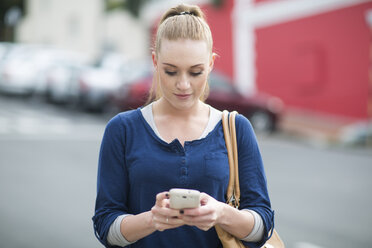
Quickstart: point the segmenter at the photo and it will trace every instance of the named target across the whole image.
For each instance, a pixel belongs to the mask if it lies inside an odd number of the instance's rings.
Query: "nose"
[[[178,81],[176,86],[178,90],[183,91],[188,90],[190,87],[190,82],[187,76],[186,75],[182,75]]]

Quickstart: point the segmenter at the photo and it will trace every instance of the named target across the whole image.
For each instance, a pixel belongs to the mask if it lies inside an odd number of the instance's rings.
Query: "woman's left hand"
[[[202,230],[206,231],[216,225],[223,212],[223,208],[224,208],[226,204],[218,201],[212,197],[204,193],[201,193],[201,206],[197,208],[191,209],[184,209],[182,215],[182,210],[180,211],[181,215],[180,217],[186,224],[191,226],[195,226]]]

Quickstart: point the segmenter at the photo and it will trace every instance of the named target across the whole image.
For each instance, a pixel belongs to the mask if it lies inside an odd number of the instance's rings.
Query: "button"
[[[184,158],[181,160],[182,164],[185,164],[186,163],[186,159]]]
[[[188,175],[187,174],[187,168],[183,167],[181,169],[181,174],[184,176]]]

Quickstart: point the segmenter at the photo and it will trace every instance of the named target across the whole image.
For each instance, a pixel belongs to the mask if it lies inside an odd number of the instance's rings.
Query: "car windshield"
[[[230,80],[225,76],[219,73],[213,72],[210,75],[209,79],[209,83],[211,91],[223,92],[228,93],[236,93],[236,92]]]

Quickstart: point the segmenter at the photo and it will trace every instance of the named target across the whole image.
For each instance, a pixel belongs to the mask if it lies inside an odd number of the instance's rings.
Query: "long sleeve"
[[[106,247],[110,247],[107,241],[107,236],[111,225],[119,215],[128,214],[127,200],[128,184],[128,177],[125,165],[124,143],[125,141],[123,126],[121,122],[120,116],[115,116],[108,124],[105,131],[101,145],[99,157],[97,184],[97,194],[95,212],[93,219],[95,232],[97,237]]]
[[[183,147],[177,139],[168,144],[159,138],[144,118],[140,109],[120,113],[109,122],[104,133],[99,156],[97,187],[97,196],[95,214],[93,218],[95,232],[98,239],[107,247],[111,247],[107,239],[110,228],[118,216],[130,214],[134,215],[149,211],[155,202],[156,194],[174,188],[186,188],[195,189],[206,193],[220,201],[224,201],[229,178],[229,168],[225,142],[223,135],[222,123],[218,122],[213,130],[206,136],[197,140],[187,141]],[[248,243],[252,248],[257,247],[264,242],[273,224],[273,212],[271,212],[270,203],[266,187],[266,181],[261,158],[253,131],[248,120],[240,114],[237,118],[237,124],[241,197],[241,208],[255,211],[261,218],[265,230],[262,241]],[[130,247],[185,247],[221,247],[215,229],[211,229],[206,232],[192,226],[181,226],[181,227],[160,232],[155,232],[127,246]]]
[[[117,217],[116,219],[111,225],[108,233],[107,240],[110,245],[116,245],[121,247],[125,247],[135,242],[130,242],[127,240],[125,238],[122,234],[120,230],[121,228],[121,223],[123,219],[130,215],[125,214]]]
[[[262,159],[257,141],[252,127],[249,121],[243,115],[238,115],[236,121],[238,149],[239,178],[241,195],[240,208],[253,210],[261,216],[264,227],[264,232],[263,239],[259,242],[254,243],[250,242],[246,242],[244,243],[250,247],[261,247],[268,238],[269,232],[273,227],[274,223],[274,213],[271,209],[271,205],[268,193],[266,177],[264,170]]]

